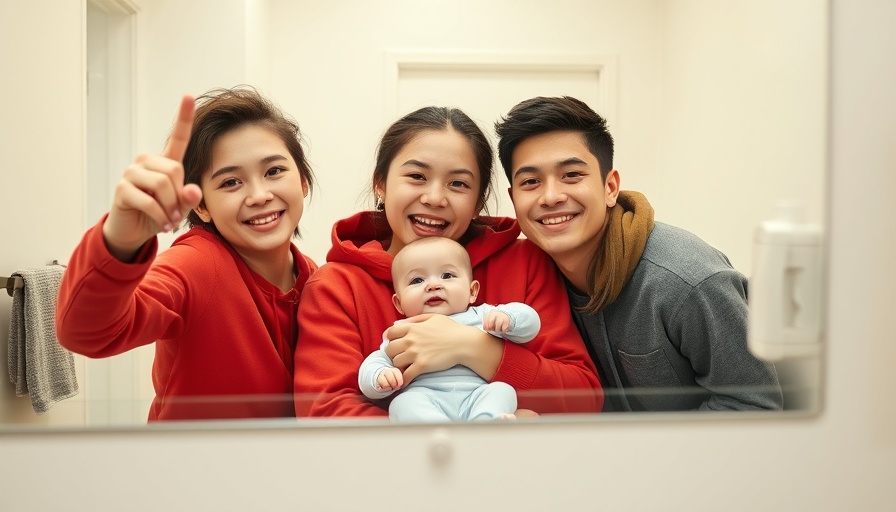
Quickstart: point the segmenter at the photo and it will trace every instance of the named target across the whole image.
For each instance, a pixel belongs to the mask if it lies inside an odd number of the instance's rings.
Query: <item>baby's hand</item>
[[[403,379],[402,372],[396,368],[386,368],[377,376],[376,387],[377,391],[384,391],[397,390],[401,388],[403,384]]]
[[[483,322],[483,330],[505,334],[510,327],[510,317],[505,313],[495,309],[493,309],[485,315]]]

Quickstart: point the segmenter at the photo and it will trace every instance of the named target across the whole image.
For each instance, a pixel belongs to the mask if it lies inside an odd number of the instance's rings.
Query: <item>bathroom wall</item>
[[[0,214],[3,218],[0,255],[0,275],[7,276],[15,270],[48,264],[54,260],[65,262],[84,229],[85,177],[84,34],[85,2],[45,0],[30,1],[4,0],[0,4],[0,70],[4,71],[0,85],[0,188]],[[0,385],[0,424],[83,424],[86,418],[84,393],[62,402],[42,416],[35,415],[28,397],[17,397],[7,378],[7,345],[4,341],[0,353],[0,368],[4,385]],[[6,340],[12,299],[3,290],[0,294],[0,339]],[[85,382],[84,360],[79,358],[76,363],[79,382]]]

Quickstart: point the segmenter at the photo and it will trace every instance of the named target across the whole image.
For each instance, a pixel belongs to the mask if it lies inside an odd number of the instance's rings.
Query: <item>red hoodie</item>
[[[103,219],[86,233],[70,259],[60,287],[56,316],[57,335],[61,345],[70,351],[96,358],[112,356],[154,342],[153,383],[156,393],[149,412],[149,420],[282,417],[295,415],[292,396],[293,352],[297,335],[296,309],[300,292],[316,265],[291,245],[299,276],[293,289],[285,294],[250,269],[230,245],[204,228],[195,227],[176,239],[170,248],[155,257],[158,241],[154,238],[144,246],[133,263],[120,262],[108,252],[102,234]]]
[[[366,211],[335,223],[332,233],[333,245],[327,256],[327,262],[306,284],[299,310],[300,333],[295,355],[295,395],[297,416],[386,416],[385,404],[370,402],[358,389],[358,369],[366,356],[380,347],[384,330],[402,317],[392,305],[391,256],[383,248],[383,242],[391,240],[391,231],[382,216]],[[518,391],[519,407],[542,412],[596,412],[601,410],[603,397],[593,364],[570,314],[568,299],[561,276],[549,256],[527,240],[518,239],[521,230],[514,219],[481,217],[479,221],[488,225],[484,232],[465,245],[473,266],[473,275],[482,285],[476,304],[518,302],[529,304],[538,312],[542,322],[541,331],[534,340],[521,346],[505,340],[504,354],[493,380],[506,382]]]

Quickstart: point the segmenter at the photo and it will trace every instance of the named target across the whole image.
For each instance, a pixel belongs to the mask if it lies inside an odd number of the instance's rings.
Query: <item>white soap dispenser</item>
[[[821,226],[804,222],[802,208],[792,204],[779,204],[775,219],[760,223],[755,233],[753,267],[748,290],[749,311],[748,344],[752,353],[762,359],[773,361],[787,358],[815,356],[820,353],[823,303],[823,236]]]

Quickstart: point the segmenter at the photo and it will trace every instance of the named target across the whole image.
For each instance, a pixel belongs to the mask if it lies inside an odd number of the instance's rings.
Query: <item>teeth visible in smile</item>
[[[271,222],[275,220],[280,216],[280,212],[276,212],[262,218],[251,219],[246,222],[253,225],[260,225],[265,224]]]
[[[447,222],[439,220],[418,217],[414,216],[415,217],[411,217],[413,221],[422,224],[429,226],[437,227],[441,227],[447,225]]]
[[[563,215],[563,216],[541,219],[541,223],[545,225],[552,225],[561,223],[569,220],[573,218],[573,215]]]

